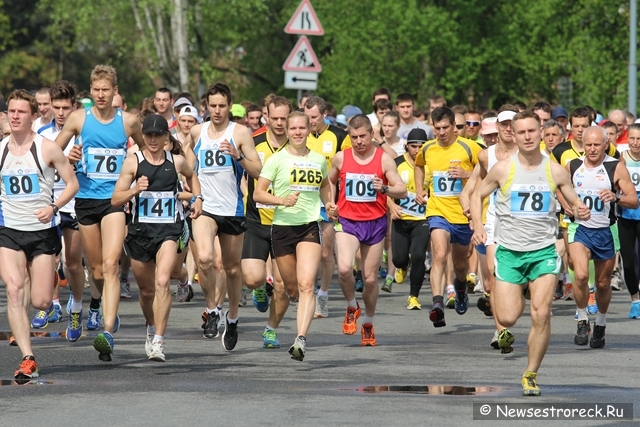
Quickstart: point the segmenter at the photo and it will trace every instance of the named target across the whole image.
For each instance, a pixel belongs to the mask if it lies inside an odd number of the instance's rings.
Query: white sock
[[[192,280],[190,280],[186,283],[190,286],[192,286],[192,282],[193,284]]]
[[[275,331],[277,329],[270,326],[267,324],[265,328],[266,331],[273,330]]]
[[[578,315],[578,321],[582,321],[583,320],[588,321],[588,315],[587,310],[586,308],[580,309],[578,307],[577,311]]]
[[[154,333],[153,343],[163,342],[163,336],[155,334]]]
[[[79,301],[74,299],[71,305],[71,312],[74,313],[79,313],[82,309],[82,300]]]
[[[348,301],[348,307],[355,308],[357,309],[358,306],[356,298],[353,298],[353,300]]]
[[[327,297],[328,297],[328,291],[324,291],[320,289],[317,294],[318,296]]]
[[[215,313],[219,314],[219,311],[217,307],[213,309],[211,309],[207,308],[206,310],[208,314],[212,314]]]
[[[233,319],[227,316],[227,321],[230,323],[237,323],[238,319],[238,318]]]
[[[606,326],[606,313],[601,313],[599,310],[596,315],[596,319],[595,324],[598,326]]]
[[[59,298],[55,298],[57,299],[53,299],[52,302],[54,305],[60,307],[60,303]]]
[[[373,324],[373,317],[374,316],[370,317],[366,315],[363,318],[362,322],[363,326],[365,324]]]

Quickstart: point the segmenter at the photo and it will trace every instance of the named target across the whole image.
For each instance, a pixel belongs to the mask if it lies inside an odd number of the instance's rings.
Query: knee
[[[82,264],[80,260],[76,260],[78,261],[70,262],[65,262],[65,265],[69,273],[73,276],[78,274],[83,273],[83,269]]]
[[[353,276],[353,268],[350,266],[345,266],[339,266],[338,271],[339,276],[340,280],[346,280]]]
[[[197,266],[199,270],[207,271],[213,268],[214,266],[213,256],[206,256],[203,254],[198,256],[198,259]]]
[[[432,252],[432,259],[433,265],[436,265],[444,267],[446,265],[447,261],[447,257],[446,253],[437,253],[437,254]]]
[[[575,282],[582,283],[586,283],[588,280],[588,272],[578,271],[576,271],[574,272]]]
[[[322,253],[321,262],[326,264],[329,263],[333,263],[334,261],[333,251],[332,248],[327,247],[323,247],[322,249]]]
[[[301,293],[308,294],[308,293],[312,293],[314,289],[314,282],[309,280],[304,279],[304,280],[299,281],[298,285],[300,294]]]
[[[139,294],[141,299],[153,299],[155,295],[155,290],[153,287],[149,286],[139,286]]]
[[[111,259],[107,259],[103,260],[102,271],[103,275],[115,275],[118,273],[119,269],[118,262],[119,258],[115,258]]]
[[[240,272],[240,268],[238,264],[234,264],[224,268],[224,272],[226,273],[227,278],[232,279],[236,278],[239,274]]]
[[[511,327],[516,324],[518,317],[510,313],[505,313],[499,314],[494,311],[494,316],[496,316],[496,319],[499,324],[504,327]]]
[[[160,289],[164,291],[168,292],[170,283],[170,274],[164,273],[159,273],[161,274],[156,274],[156,290]]]
[[[23,306],[24,291],[23,284],[21,284],[16,280],[10,280],[6,283],[8,304],[15,306]]]
[[[461,273],[466,274],[468,270],[469,265],[467,257],[463,259],[458,259],[453,261],[453,266],[455,271]]]
[[[31,297],[32,301],[31,302],[32,304],[36,309],[45,311],[46,310],[51,306],[51,299],[46,299],[45,297],[38,295],[32,295]]]
[[[530,308],[532,323],[538,326],[543,326],[550,322],[550,318],[551,314],[550,307],[545,305],[541,307],[532,307]]]

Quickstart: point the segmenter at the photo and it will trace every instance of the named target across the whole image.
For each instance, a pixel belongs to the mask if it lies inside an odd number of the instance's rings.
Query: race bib
[[[511,186],[511,216],[529,218],[544,217],[548,216],[550,207],[551,197],[551,190],[549,185],[535,185],[521,184]]]
[[[35,200],[40,197],[40,187],[37,169],[25,168],[20,168],[18,169],[7,169],[2,172],[2,177],[5,188],[7,198],[10,200],[20,201]]]
[[[373,185],[373,181],[376,176],[375,174],[366,174],[346,173],[345,186],[346,201],[357,202],[375,202],[377,197],[377,193],[374,189]]]
[[[87,173],[85,174],[90,178],[100,180],[117,180],[118,177],[121,171],[125,153],[123,149],[107,149],[90,147],[87,151],[86,166]]]
[[[640,192],[640,167],[628,167],[629,175],[630,173],[631,180],[637,192]]]
[[[66,184],[64,182],[61,178],[56,168],[54,178],[54,189],[59,190],[63,190],[66,188]]]
[[[298,161],[294,161],[290,163],[290,183],[289,187],[291,191],[318,192],[323,181],[322,170],[320,164],[312,162]]]
[[[592,216],[600,215],[600,216],[605,214],[605,203],[599,198],[598,193],[599,190],[579,189],[575,189],[577,194],[590,211]]]
[[[174,192],[162,192],[144,191],[139,194],[138,215],[138,222],[143,223],[175,223],[175,204],[176,197]]]
[[[401,213],[410,216],[423,219],[425,218],[426,208],[426,204],[422,205],[418,204],[415,200],[417,194],[410,192],[408,192],[406,197],[400,200],[399,206],[401,207]]]
[[[203,173],[210,174],[228,171],[233,171],[233,161],[230,155],[222,152],[218,150],[218,144],[214,144],[209,146],[202,146],[198,154],[198,158],[200,163],[200,169]]]
[[[463,187],[462,178],[453,178],[449,176],[448,172],[433,172],[433,187],[435,196],[444,197],[458,196],[461,194]]]

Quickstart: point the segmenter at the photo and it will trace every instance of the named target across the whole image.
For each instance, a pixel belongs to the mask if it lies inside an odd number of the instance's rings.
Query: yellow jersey
[[[332,160],[336,153],[352,146],[349,136],[344,130],[332,125],[328,125],[322,133],[318,134],[310,133],[307,139],[307,147],[312,150],[324,156],[327,162],[327,165],[329,169],[331,168]]]
[[[407,197],[400,199],[394,199],[394,202],[401,207],[401,220],[414,221],[426,220],[426,205],[419,205],[415,202],[416,194],[416,188],[414,174],[414,166],[407,160],[408,154],[405,154],[396,158],[395,161],[399,175],[406,186],[408,192]],[[422,188],[427,191],[429,184],[429,177],[426,172]]]
[[[245,173],[247,180],[247,185],[248,191],[244,198],[245,208],[245,214],[246,220],[268,226],[272,225],[275,210],[275,206],[258,204],[254,201],[253,196],[258,180],[249,176]],[[286,145],[286,141],[278,148],[274,148],[272,144],[268,141],[267,132],[265,131],[253,137],[256,150],[260,159],[262,165],[264,165],[267,159],[276,152]],[[268,192],[273,193],[272,187],[269,187]]]
[[[573,139],[559,144],[552,150],[551,159],[564,167],[572,160],[584,156],[584,150],[580,151],[574,146]],[[609,143],[606,151],[608,155],[617,159],[620,157],[620,153],[617,151],[616,147]]]

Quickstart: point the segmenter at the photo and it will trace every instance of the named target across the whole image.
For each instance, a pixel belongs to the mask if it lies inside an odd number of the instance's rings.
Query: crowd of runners
[[[524,395],[540,395],[537,373],[549,343],[552,300],[575,300],[577,327],[573,343],[598,349],[605,346],[606,315],[613,290],[626,283],[631,299],[628,318],[640,318],[635,244],[640,240],[640,126],[632,115],[616,109],[605,115],[586,105],[572,111],[541,101],[532,105],[506,104],[495,110],[451,106],[440,96],[432,97],[426,110],[417,110],[413,95],[380,88],[373,92],[371,115],[350,104],[339,111],[319,96],[304,96],[296,107],[285,97],[269,94],[260,105],[234,102],[230,88],[222,83],[212,84],[200,98],[162,88],[129,112],[112,66],[97,65],[92,72],[90,92],[78,93],[74,85],[61,80],[32,94],[18,88],[1,103],[4,138],[0,146],[0,276],[6,285],[11,339],[23,356],[14,378],[22,383],[40,375],[30,340],[30,328],[42,329],[67,317],[66,339],[75,343],[86,330],[101,330],[92,342],[100,361],[113,361],[120,298],[130,298],[129,271],[133,271],[146,324],[145,351],[149,360],[165,361],[164,340],[174,292],[178,303],[192,300],[196,276],[205,300],[201,326],[205,339],[220,337],[225,350],[232,351],[238,342],[239,307],[250,298],[259,312],[269,312],[262,339],[264,348],[280,348],[277,330],[291,303],[297,304],[297,333],[288,353],[299,362],[306,358],[311,320],[329,316],[329,287],[336,268],[345,310],[342,332],[352,336],[360,330],[362,346],[376,346],[374,322],[379,291],[393,292],[394,283],[410,282],[407,310],[421,310],[421,286],[429,282],[432,301],[427,314],[435,329],[446,327],[447,307],[464,316],[470,306],[469,294],[478,293],[477,307],[494,320],[495,330],[487,345],[509,354],[516,338],[509,330],[523,313],[526,300],[530,300],[531,328],[527,341],[528,361],[522,381]],[[71,289],[65,309],[60,302],[60,286]],[[90,289],[89,306],[83,298],[86,281]],[[39,310],[34,318],[27,317],[30,304]]]

